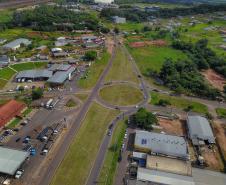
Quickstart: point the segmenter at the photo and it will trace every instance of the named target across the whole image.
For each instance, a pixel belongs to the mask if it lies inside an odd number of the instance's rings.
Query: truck
[[[55,106],[59,101],[59,99],[55,100],[57,101],[52,101],[49,107],[50,109],[51,107],[51,109],[55,107]]]
[[[50,98],[46,104],[46,107],[47,109],[50,108],[51,105],[53,101],[52,97],[51,100]]]

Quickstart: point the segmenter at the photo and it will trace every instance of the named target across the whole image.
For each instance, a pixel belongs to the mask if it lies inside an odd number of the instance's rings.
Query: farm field
[[[90,69],[88,69],[85,75],[87,75],[87,78],[82,78],[78,81],[78,85],[80,88],[89,89],[93,87],[96,83],[99,77],[103,71],[108,62],[110,58],[110,54],[106,52],[105,52],[102,57],[101,59],[97,60],[91,65]]]
[[[119,47],[116,52],[116,55],[114,60],[113,63],[112,67],[109,72],[107,76],[106,77],[105,81],[109,82],[110,81],[128,81],[137,83],[139,82],[137,77],[135,73],[133,71],[132,65],[128,58],[128,56],[123,52],[121,47]]]
[[[149,47],[135,48],[129,48],[130,53],[131,53],[135,60],[139,68],[144,75],[147,74],[150,69],[154,70],[159,72],[166,58],[171,58],[175,60],[180,59],[186,59],[186,55],[180,51],[174,49],[166,46],[162,47],[148,46]]]
[[[181,98],[182,97],[175,97],[167,95],[154,92],[151,92],[151,104],[157,105],[160,99],[164,100],[168,100],[170,102],[171,106],[178,108],[185,109],[189,106],[192,106],[192,111],[203,114],[207,114],[208,112],[208,107],[198,102],[193,101]]]
[[[124,135],[126,128],[125,120],[123,121],[118,122],[114,130],[110,144],[104,160],[104,164],[103,165],[100,173],[98,178],[100,182],[104,182],[107,185],[113,185],[113,183],[117,166],[118,157],[119,155],[119,151],[121,147],[123,141]]]
[[[125,106],[134,105],[142,101],[143,97],[143,96],[140,90],[136,88],[126,85],[122,84],[124,85],[114,85],[106,87],[100,90],[99,94],[102,99],[107,102],[114,105]]]
[[[82,124],[69,149],[57,171],[52,181],[51,185],[56,185],[69,184],[78,185],[85,184],[88,175],[92,165],[95,159],[103,137],[106,133],[106,131],[111,120],[117,115],[118,111],[114,110],[110,110],[103,107],[96,103],[94,103],[90,108]]]

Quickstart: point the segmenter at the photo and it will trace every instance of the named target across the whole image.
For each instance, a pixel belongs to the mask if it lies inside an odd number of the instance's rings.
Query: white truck
[[[53,99],[49,99],[47,103],[46,102],[46,107],[47,109],[52,108],[50,107],[53,101]]]

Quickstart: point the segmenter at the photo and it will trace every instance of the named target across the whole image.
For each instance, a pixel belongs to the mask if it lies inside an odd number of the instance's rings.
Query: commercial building
[[[121,24],[126,23],[126,18],[117,16],[112,16],[112,18],[113,22],[117,24]]]
[[[6,174],[9,175],[14,175],[16,172],[21,166],[29,156],[29,153],[24,151],[17,150],[3,147],[0,147],[0,173]]]
[[[20,39],[17,39],[4,45],[3,46],[4,49],[11,50],[16,50],[20,48],[22,43],[23,44],[26,46],[27,46],[31,44],[31,41],[27,39],[23,38],[18,38]]]
[[[1,57],[0,55],[0,68],[8,66],[10,62],[10,58],[6,55],[2,55]]]
[[[26,106],[24,103],[19,102],[15,100],[11,100],[5,104],[4,105],[0,107],[0,128],[2,128],[7,123],[15,117],[20,115],[22,111]]]
[[[189,136],[194,146],[195,145],[204,145],[205,143],[210,144],[214,144],[215,142],[215,138],[212,131],[210,124],[206,118],[201,116],[196,116],[198,115],[192,116],[188,115],[187,119],[188,133]]]
[[[26,81],[30,80],[35,81],[45,81],[49,79],[53,74],[53,72],[45,69],[41,70],[27,70],[19,72],[16,77],[17,82]]]
[[[150,153],[153,155],[157,155],[170,157],[183,159],[184,160],[188,160],[189,158],[188,150],[186,141],[185,141],[184,137],[174,136],[172,135],[162,134],[151,132],[136,130],[136,134],[135,138],[134,147],[135,150],[141,152]]]
[[[193,178],[189,176],[180,175],[161,171],[153,170],[142,168],[138,168],[137,176],[137,180],[136,185],[151,185],[149,184],[160,185],[195,185]]]

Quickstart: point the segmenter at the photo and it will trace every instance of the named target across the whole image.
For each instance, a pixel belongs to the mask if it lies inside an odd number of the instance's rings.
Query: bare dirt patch
[[[146,41],[132,42],[128,45],[133,48],[138,48],[148,46],[153,46],[162,47],[167,45],[167,42],[163,40],[155,40],[151,41]]]
[[[180,120],[171,120],[167,119],[159,118],[159,126],[162,127],[164,132],[168,134],[176,135],[180,136],[184,136],[186,135],[185,122],[186,121]]]
[[[208,167],[207,168],[212,170],[216,170],[218,171],[222,170],[224,166],[223,167],[223,163],[222,161],[218,150],[216,146],[215,145],[213,149],[209,149],[206,145],[206,147],[202,148],[202,156],[203,156],[206,163]]]
[[[114,41],[113,41],[112,37],[107,37],[106,41],[107,51],[111,54],[112,54],[114,45]]]
[[[214,123],[213,126],[216,138],[218,142],[223,154],[224,154],[225,160],[226,158],[226,125],[218,121]]]
[[[212,86],[220,90],[223,90],[223,87],[226,83],[226,81],[223,76],[220,75],[213,70],[211,69],[209,69],[201,73],[204,75],[204,76]]]

